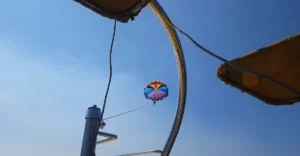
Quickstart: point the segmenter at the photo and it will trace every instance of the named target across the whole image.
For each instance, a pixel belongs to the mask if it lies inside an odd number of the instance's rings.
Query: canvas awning
[[[151,0],[75,0],[75,1],[92,10],[98,14],[105,17],[112,19],[115,19],[120,22],[125,23],[126,23],[131,19],[133,20],[140,12],[150,1]]]
[[[253,71],[266,75],[286,84],[299,92],[300,92],[300,34],[290,37],[278,42],[268,46],[260,49],[249,54],[233,60],[231,62],[244,68]],[[226,64],[220,65],[217,70],[217,74],[218,78],[222,80],[226,84],[228,84],[259,99],[268,104],[275,105],[286,105],[295,103],[300,101],[300,97],[294,93],[274,83],[264,79],[249,74],[238,70]]]

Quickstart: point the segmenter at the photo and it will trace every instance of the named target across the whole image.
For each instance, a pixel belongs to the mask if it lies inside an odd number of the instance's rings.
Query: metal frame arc
[[[162,156],[169,156],[170,153],[177,137],[182,121],[184,114],[186,99],[187,78],[185,61],[183,51],[176,31],[172,26],[170,23],[170,19],[168,17],[166,13],[160,5],[157,0],[152,0],[148,5],[151,9],[155,15],[156,15],[164,27],[171,42],[174,52],[177,64],[179,80],[179,88],[178,103],[177,110],[173,124],[169,137],[166,143],[163,151]]]

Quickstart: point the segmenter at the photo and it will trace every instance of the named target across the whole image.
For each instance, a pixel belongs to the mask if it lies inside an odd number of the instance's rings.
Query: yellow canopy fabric
[[[142,9],[151,1],[149,0],[74,0],[77,2],[90,9],[100,15],[111,19],[115,19],[120,22],[125,23],[127,23],[130,19],[134,20],[132,19],[137,16]]]
[[[234,64],[246,69],[257,72],[264,75],[271,77],[279,81],[284,83],[300,92],[300,34],[290,37],[278,42],[273,44],[231,61]],[[259,99],[268,104],[275,105],[289,105],[300,101],[300,97],[294,93],[274,83],[269,81],[249,74],[238,70],[226,64],[220,65],[217,70],[217,77],[222,80],[226,84],[228,84]]]

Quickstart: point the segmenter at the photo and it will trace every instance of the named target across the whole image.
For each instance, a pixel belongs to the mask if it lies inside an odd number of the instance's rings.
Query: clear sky
[[[0,1],[0,8],[0,124],[0,155],[41,156],[64,156],[79,155],[81,146],[87,107],[97,104],[101,108],[108,77],[108,55],[114,21],[100,16],[73,1],[50,0],[46,1],[34,0],[26,1]],[[216,75],[216,69],[221,63],[198,49],[180,34],[187,62],[188,82],[187,106],[181,130],[172,152],[171,156],[254,156],[298,156],[300,152],[299,115],[300,105],[277,107],[267,105],[260,101],[231,87],[223,85]],[[104,131],[117,134],[119,140],[97,147],[97,155],[112,156],[132,152],[163,148],[170,131],[177,105],[178,84],[177,68],[170,43],[163,28],[155,17],[147,7],[134,21],[127,24],[118,23],[113,56],[113,64],[114,72],[111,90],[109,95],[105,117],[143,106],[148,108],[109,120]],[[300,32],[300,22],[299,1],[295,0],[286,1],[262,0],[205,0],[199,1],[161,0],[161,4],[175,24],[193,36],[197,41],[216,53],[230,60],[277,41]],[[161,80],[169,86],[170,92],[169,97],[155,106],[143,97],[143,87],[152,80]]]

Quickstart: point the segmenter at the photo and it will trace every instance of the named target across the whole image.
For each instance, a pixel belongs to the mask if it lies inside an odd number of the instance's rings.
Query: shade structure
[[[273,44],[266,47],[260,49],[249,54],[233,60],[230,62],[241,67],[267,76],[277,80],[300,92],[300,33]],[[228,84],[259,99],[264,102],[268,104],[275,105],[289,105],[300,101],[300,97],[296,94],[283,87],[279,86],[279,85],[269,81],[242,71],[240,71],[232,67],[227,64],[223,64],[217,68],[217,77],[222,80],[226,84]]]
[[[75,1],[92,10],[98,14],[107,18],[116,20],[123,23],[128,23],[129,19],[133,20],[140,12],[151,0],[75,0]]]

